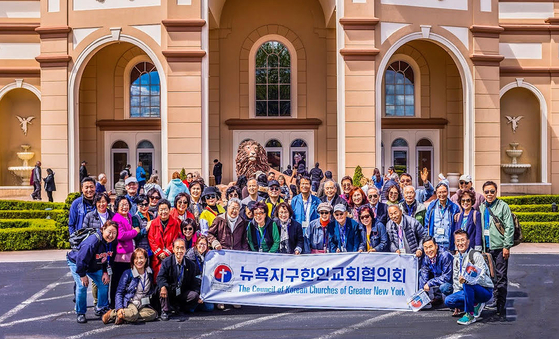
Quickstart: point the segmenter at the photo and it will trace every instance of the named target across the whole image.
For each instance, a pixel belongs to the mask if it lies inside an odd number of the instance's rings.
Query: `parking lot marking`
[[[61,315],[66,315],[72,313],[74,313],[70,311],[65,311],[67,312],[62,312],[50,314],[42,316],[24,319],[16,320],[11,322],[0,324],[0,328],[3,327],[7,327],[22,323],[29,322],[46,319],[57,317]]]
[[[261,317],[243,322],[226,327],[220,330],[212,331],[214,332],[204,333],[196,338],[203,338],[216,335],[226,331],[234,330],[242,327],[249,326],[253,324],[261,323],[263,321],[269,320],[292,314],[299,311],[292,311],[290,312],[280,313],[272,315]]]
[[[71,336],[69,336],[65,339],[78,339],[97,334],[110,331],[111,330],[118,328],[117,326],[107,326],[105,327],[104,327],[89,331],[79,334]]]
[[[319,339],[328,339],[338,337],[361,328],[397,315],[403,313],[398,311],[394,311],[374,318],[369,319],[364,321],[347,327],[333,332],[324,336],[319,337]]]
[[[74,296],[73,292],[72,294],[68,294],[60,296],[45,298],[36,300],[35,302],[41,302],[54,300],[68,298],[68,297],[72,297]]]
[[[56,282],[50,284],[35,294],[6,313],[0,317],[0,323],[4,322],[4,321],[20,311],[28,305],[37,300],[45,294],[59,285],[63,284],[68,282],[62,281],[71,275],[70,271]]]

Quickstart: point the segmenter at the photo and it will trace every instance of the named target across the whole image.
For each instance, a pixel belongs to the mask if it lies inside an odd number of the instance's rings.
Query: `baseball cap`
[[[131,176],[129,177],[125,180],[125,185],[127,185],[131,183],[138,183],[137,179],[135,178],[137,177]]]
[[[346,208],[345,205],[341,204],[337,204],[336,206],[335,204],[333,211],[336,212],[346,212]]]
[[[280,186],[278,181],[276,180],[272,180],[268,182],[268,187],[274,186],[278,186],[278,187]]]
[[[328,212],[332,211],[332,206],[327,202],[323,202],[318,205],[317,210],[319,212],[324,211],[328,211]]]
[[[470,175],[465,174],[461,176],[459,180],[461,181],[470,182],[472,181],[472,179]]]

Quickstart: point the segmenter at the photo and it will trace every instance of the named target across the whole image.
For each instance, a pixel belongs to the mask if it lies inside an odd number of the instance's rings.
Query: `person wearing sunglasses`
[[[319,253],[328,253],[328,231],[329,224],[333,222],[332,215],[332,206],[327,202],[321,202],[317,209],[320,217],[310,222],[309,226],[304,234],[305,240],[305,246],[304,253],[310,253],[314,254]]]
[[[208,226],[211,226],[216,216],[220,214],[225,213],[225,209],[221,205],[217,203],[220,197],[220,193],[215,187],[211,186],[205,188],[203,192],[201,197],[204,204],[204,209],[201,213],[199,217],[200,221],[205,220]]]
[[[394,252],[398,254],[415,254],[416,257],[421,258],[423,254],[423,243],[425,236],[425,228],[415,219],[408,216],[404,215],[399,205],[392,205],[388,207],[389,220],[386,226],[387,231],[390,241],[390,252]]]
[[[422,226],[424,226],[425,217],[426,213],[426,208],[424,204],[419,202],[416,198],[416,192],[415,188],[411,185],[403,187],[404,201],[400,202],[400,205],[405,215],[412,217],[419,221]]]
[[[146,260],[150,261],[149,260],[153,254],[149,245],[148,234],[151,222],[154,218],[153,214],[149,210],[150,206],[146,195],[142,194],[138,196],[137,201],[138,212],[132,217],[132,224],[133,228],[141,230],[134,239],[136,248],[141,248],[145,250],[147,254]]]
[[[191,199],[190,204],[190,208],[189,208],[191,212],[197,220],[204,209],[201,197],[203,191],[205,187],[204,183],[200,180],[193,180],[190,184],[190,190],[191,194],[190,195]]]
[[[195,219],[194,215],[189,211],[190,201],[191,201],[190,196],[186,193],[179,193],[175,198],[174,204],[174,208],[171,209],[170,216],[172,218],[178,219],[180,223],[188,218]]]
[[[494,295],[495,305],[497,309],[497,316],[500,321],[506,321],[506,303],[508,279],[508,262],[510,255],[510,249],[514,243],[514,232],[515,226],[510,208],[507,203],[497,198],[497,184],[492,181],[488,181],[483,184],[483,191],[486,201],[480,206],[483,225],[483,243],[485,251],[491,254],[495,263],[495,283]],[[496,222],[500,223],[504,229],[503,234],[497,227]]]
[[[362,235],[365,240],[366,250],[368,252],[385,252],[389,250],[389,241],[385,226],[380,222],[374,218],[374,214],[369,204],[361,206],[358,210],[358,219],[363,231]]]
[[[251,251],[256,252],[264,252],[275,253],[278,251],[280,244],[280,235],[278,226],[276,224],[268,215],[267,205],[263,202],[257,202],[253,207],[252,211],[254,218],[249,224],[247,233],[248,243]]]
[[[384,225],[386,225],[388,221],[388,217],[387,206],[386,204],[380,201],[381,194],[379,189],[375,186],[371,186],[367,192],[367,197],[370,205],[373,211],[375,218],[380,221]]]
[[[428,206],[425,219],[425,226],[428,231],[428,235],[434,238],[439,246],[451,251],[455,251],[453,232],[455,228],[454,225],[455,222],[454,215],[460,213],[460,207],[449,200],[448,195],[449,189],[447,181],[442,181],[437,184],[435,189],[437,200],[432,201]]]
[[[423,168],[423,169],[420,173],[420,177],[423,184],[423,188],[417,188],[415,193],[417,202],[422,204],[433,196],[434,192],[434,188],[428,179],[429,177],[429,172],[427,168]],[[399,182],[402,193],[405,187],[409,186],[413,186],[412,176],[408,173],[403,173],[400,175]]]
[[[460,193],[459,198],[460,206],[462,211],[458,214],[455,215],[455,226],[454,231],[461,229],[467,232],[470,240],[469,244],[471,248],[480,251],[482,250],[482,220],[480,212],[474,209],[473,206],[476,202],[476,196],[474,192],[470,190],[465,190]]]
[[[233,198],[241,199],[242,194],[241,190],[238,186],[234,185],[229,187],[228,187],[225,193],[225,196],[226,200],[224,201],[226,204],[227,205],[229,200]]]
[[[334,222],[329,225],[327,230],[328,234],[329,245],[328,245],[330,253],[348,252],[363,252],[365,249],[365,242],[362,238],[362,234],[359,226],[357,222],[347,216],[348,214],[345,205],[339,204],[333,207],[334,218]]]
[[[386,202],[387,206],[394,205],[398,205],[402,199],[402,196],[400,187],[398,183],[394,181],[388,181],[386,185],[385,186]]]
[[[472,179],[470,175],[465,174],[460,177],[459,185],[459,189],[455,194],[451,196],[450,200],[456,204],[461,205],[461,202],[459,198],[460,193],[466,191],[470,191],[474,194],[475,198],[475,202],[473,202],[472,209],[479,211],[481,205],[485,202],[485,198],[482,194],[475,191],[473,187],[473,183]],[[470,239],[474,239],[471,236]]]
[[[280,197],[280,186],[279,182],[275,180],[272,180],[268,182],[268,198],[265,199],[265,203],[267,204],[268,208],[268,216],[271,217],[275,215],[276,209],[279,203],[285,202],[284,201],[284,199]]]
[[[274,212],[274,220],[280,233],[280,244],[278,253],[294,254],[298,255],[302,253],[304,245],[304,239],[302,225],[293,219],[293,211],[287,202],[280,202]]]
[[[148,190],[147,195],[147,196],[149,200],[149,211],[155,218],[157,215],[157,206],[163,195],[156,189],[158,188],[152,188]]]
[[[195,220],[191,218],[187,218],[181,222],[181,233],[178,237],[185,239],[185,244],[187,251],[195,245],[197,240],[200,235],[198,229],[197,224]]]
[[[170,207],[175,207],[174,205],[175,197],[180,193],[186,193],[190,195],[190,191],[182,181],[181,181],[179,172],[175,171],[172,175],[172,180],[168,184],[164,192],[166,199],[171,202],[172,206]]]

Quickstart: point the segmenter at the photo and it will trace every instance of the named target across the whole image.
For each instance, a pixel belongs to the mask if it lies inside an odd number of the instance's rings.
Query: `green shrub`
[[[551,212],[552,209],[550,204],[547,204],[543,205],[509,205],[511,211],[516,213],[519,212]]]
[[[501,197],[500,199],[510,205],[549,205],[554,202],[559,203],[559,195],[527,195],[525,196],[511,196]]]
[[[26,250],[56,248],[56,237],[55,232],[56,228],[54,220],[30,220],[12,219],[10,220],[0,220],[0,251]]]
[[[559,222],[555,222],[551,223],[547,222],[524,222],[521,223],[523,234],[523,242],[532,243],[559,243]]]
[[[72,202],[76,199],[81,196],[81,193],[78,192],[74,193],[70,193],[66,199],[62,209],[62,213],[59,213],[56,219],[55,236],[55,247],[61,249],[66,249],[71,247],[68,241],[69,237],[68,230],[68,226],[69,212]]]
[[[515,212],[516,215],[521,223],[524,222],[559,222],[559,213],[545,212],[533,213],[535,212]]]
[[[56,219],[60,213],[65,212],[61,209],[59,210],[20,210],[0,210],[0,219],[44,219],[48,217],[51,219]]]
[[[361,187],[362,185],[360,181],[364,176],[362,170],[362,168],[358,165],[355,169],[353,177],[353,186],[357,187]]]
[[[55,203],[35,201],[29,201],[7,200],[0,200],[0,210],[44,210],[47,208],[58,210],[62,209],[65,205],[62,203]]]

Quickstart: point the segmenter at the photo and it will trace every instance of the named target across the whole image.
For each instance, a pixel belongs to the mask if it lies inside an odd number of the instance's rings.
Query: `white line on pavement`
[[[49,291],[53,289],[57,286],[61,284],[68,283],[61,280],[65,279],[71,275],[70,271],[68,273],[59,279],[59,281],[50,284],[35,294],[6,313],[0,317],[0,323],[4,322],[4,321],[20,311],[28,305],[41,297]]]
[[[224,329],[214,331],[197,336],[197,338],[206,338],[204,337],[214,336],[223,332],[233,330],[254,324],[261,323],[265,321],[277,318],[291,314],[292,314],[298,311],[291,311],[293,312],[288,312],[275,314],[254,319],[239,323],[223,328]]]
[[[72,292],[72,294],[68,294],[60,296],[53,297],[40,299],[39,299],[34,302],[41,302],[54,300],[66,298],[75,296],[74,295]]]
[[[7,327],[15,325],[21,323],[29,322],[46,319],[57,317],[61,315],[66,315],[74,312],[72,311],[65,311],[67,312],[62,312],[50,314],[42,316],[18,320],[6,323],[0,324],[0,328],[3,327]]]
[[[362,322],[352,325],[342,329],[338,330],[326,335],[319,337],[319,339],[328,339],[333,338],[344,335],[348,333],[375,323],[402,313],[403,312],[395,311],[373,318],[371,318]]]
[[[81,333],[82,334],[72,335],[74,336],[69,336],[65,339],[76,339],[83,338],[88,336],[95,335],[100,333],[107,332],[114,329],[118,328],[118,326],[107,326],[93,330]]]
[[[465,338],[471,336],[471,334],[464,333],[470,331],[468,332],[481,333],[476,331],[482,325],[479,323],[474,323],[473,325],[469,325],[453,334],[448,335],[439,337],[435,339],[456,339]]]

